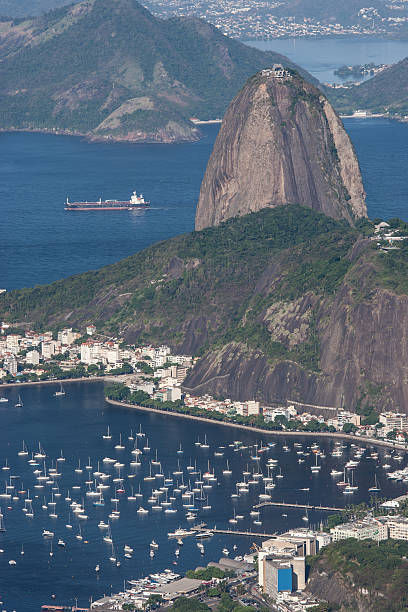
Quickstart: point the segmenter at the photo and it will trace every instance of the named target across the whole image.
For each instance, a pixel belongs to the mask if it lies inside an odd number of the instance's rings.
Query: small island
[[[349,65],[343,65],[334,71],[335,75],[343,79],[347,79],[352,78],[355,80],[361,80],[367,76],[374,76],[378,73],[389,67],[389,65],[381,64],[377,65],[373,63],[368,63],[368,64],[348,66]]]

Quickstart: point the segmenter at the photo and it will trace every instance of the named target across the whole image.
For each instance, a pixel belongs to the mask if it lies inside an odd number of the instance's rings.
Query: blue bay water
[[[408,56],[408,41],[402,41],[370,38],[346,37],[308,38],[297,39],[291,38],[263,41],[250,41],[246,43],[263,50],[272,50],[287,56],[293,61],[307,70],[321,82],[326,83],[340,83],[345,81],[334,74],[334,70],[344,65],[362,65],[370,63],[378,64],[393,64]]]
[[[158,241],[193,230],[195,210],[201,181],[218,129],[217,125],[204,128],[204,138],[197,143],[174,145],[138,145],[89,143],[78,138],[22,133],[0,135],[0,286],[9,289],[42,284],[117,261]],[[408,221],[408,186],[405,173],[408,160],[408,125],[382,119],[345,119],[344,124],[354,144],[361,166],[366,191],[369,216],[389,218],[396,215]],[[127,199],[134,187],[151,200],[151,209],[144,211],[98,211],[94,212],[64,211],[63,202],[68,194],[71,200],[102,198]]]
[[[90,143],[75,137],[20,133],[0,133],[0,286],[8,289],[41,284],[117,261],[155,242],[192,230],[195,206],[201,181],[217,129],[208,127],[201,141],[192,144],[168,145],[139,145]],[[64,211],[64,200],[69,196],[70,200],[128,199],[134,188],[152,202],[151,209],[146,211]]]
[[[10,389],[3,393],[9,398],[9,404],[0,404],[0,494],[10,481],[15,488],[10,491],[18,500],[0,498],[0,504],[7,529],[0,537],[0,596],[3,611],[38,612],[43,604],[57,603],[86,605],[90,599],[121,590],[125,579],[135,579],[168,568],[180,573],[220,558],[225,546],[232,556],[247,553],[255,538],[216,535],[204,542],[205,553],[201,556],[194,537],[186,539],[177,561],[175,554],[177,544],[166,535],[180,526],[189,528],[180,496],[175,492],[177,515],[152,510],[147,500],[152,489],[162,486],[164,479],[156,479],[154,483],[144,481],[156,449],[166,478],[180,467],[184,474],[184,483],[192,488],[199,475],[189,476],[187,465],[196,465],[199,472],[214,471],[217,481],[208,493],[209,510],[201,509],[208,502],[195,499],[199,520],[213,527],[272,533],[305,524],[303,510],[266,507],[260,510],[261,526],[254,525],[249,513],[263,491],[262,484],[250,485],[250,492],[237,498],[230,497],[236,490],[235,483],[244,479],[243,472],[261,470],[267,475],[266,460],[271,457],[279,461],[274,473],[282,472],[271,495],[275,501],[321,504],[342,507],[350,503],[350,496],[345,496],[330,475],[330,469],[341,469],[354,452],[348,444],[341,458],[331,456],[333,441],[319,441],[326,457],[318,460],[322,466],[321,473],[312,475],[310,469],[315,457],[309,450],[302,463],[298,462],[299,441],[306,452],[312,443],[312,438],[290,439],[266,436],[237,429],[111,406],[104,402],[101,383],[65,383],[65,397],[53,398],[57,385]],[[384,456],[386,450],[382,448],[377,459],[372,459],[367,452],[354,472],[354,481],[359,487],[352,497],[353,502],[368,501],[375,471],[382,488],[380,496],[396,496],[405,492],[406,484],[388,480],[382,466],[388,462],[395,470],[406,465]],[[103,491],[105,506],[96,508],[85,484],[93,470],[111,474],[110,489]],[[38,490],[34,470],[43,470],[42,459],[37,466],[28,466],[28,460],[38,449],[39,441],[46,455],[47,470],[56,465],[60,474]],[[139,443],[139,448],[150,447],[150,451],[143,451],[140,467],[130,467],[134,442],[127,437],[140,428],[147,435]],[[119,568],[109,560],[113,550],[103,540],[104,533],[97,527],[100,520],[111,522],[115,557],[122,563]],[[84,504],[87,520],[77,519],[65,497]],[[259,463],[252,459],[261,440],[264,445],[273,440],[276,446],[261,454]],[[110,498],[119,498],[120,519],[109,520],[108,515],[115,506]],[[315,526],[328,515],[313,510],[309,515],[310,524]],[[29,517],[23,512],[24,498],[30,496],[34,517]],[[120,470],[102,462],[105,457],[115,458],[125,466]],[[144,496],[142,501],[128,501],[127,496],[140,489]],[[149,558],[149,544],[154,539],[159,545],[155,558]],[[117,485],[111,481],[120,474],[125,493],[115,492]],[[50,503],[54,494],[56,519],[42,505]],[[43,528],[54,532],[52,555],[50,540],[42,537]],[[235,527],[228,523],[234,511],[243,517]],[[237,452],[229,445],[239,439],[247,448]],[[17,456],[24,440],[30,452],[28,457]],[[135,549],[131,559],[123,557],[125,544]],[[136,513],[139,503],[150,510],[146,517]],[[206,449],[195,446],[198,437],[202,443],[205,434],[209,445]],[[111,441],[102,438],[109,424],[112,434]],[[19,392],[25,406],[14,408]],[[115,450],[121,432],[124,450]],[[228,460],[232,476],[222,474]],[[66,543],[65,549],[57,546],[59,537]],[[62,452],[66,462],[55,462]],[[176,454],[181,443],[184,454]],[[74,472],[80,463],[83,473]],[[77,541],[80,526],[83,540]],[[9,566],[9,560],[16,560],[16,566]],[[101,566],[99,574],[94,571],[97,564]],[[66,528],[66,524],[72,524],[72,530]],[[6,463],[10,470],[2,470]],[[171,485],[168,495],[173,496]]]
[[[0,135],[0,286],[9,289],[42,284],[117,261],[156,242],[178,234],[193,230],[195,210],[201,181],[218,129],[217,125],[204,128],[204,138],[197,143],[174,145],[138,145],[89,143],[78,138],[22,133]],[[405,173],[408,160],[408,125],[383,119],[345,119],[344,124],[354,144],[361,165],[370,216],[389,218],[396,215],[408,221],[408,186]],[[64,211],[63,203],[67,195],[74,199],[114,198],[127,199],[134,187],[152,201],[150,211],[98,211],[94,212]]]

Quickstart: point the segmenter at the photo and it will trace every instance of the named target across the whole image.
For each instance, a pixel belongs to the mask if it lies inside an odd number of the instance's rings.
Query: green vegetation
[[[186,577],[196,579],[203,580],[207,581],[213,578],[221,579],[234,577],[236,572],[230,571],[224,571],[217,567],[208,566],[207,568],[194,571],[195,570],[188,570],[186,573]]]
[[[35,321],[39,327],[54,325],[72,311],[70,322],[80,328],[87,322],[98,320],[104,330],[118,335],[125,327],[129,334],[137,324],[138,341],[179,344],[186,332],[186,322],[197,317],[206,322],[203,340],[195,346],[196,354],[234,341],[261,350],[271,360],[291,359],[312,370],[319,369],[319,335],[317,327],[317,311],[312,302],[305,315],[308,329],[307,337],[292,347],[270,332],[264,313],[271,307],[285,308],[293,301],[299,299],[307,292],[319,299],[332,297],[350,266],[348,252],[358,234],[344,222],[338,222],[310,209],[297,206],[288,206],[265,210],[225,222],[220,226],[177,237],[149,248],[112,266],[59,281],[47,286],[11,292],[0,297],[0,311],[4,318],[13,321]],[[104,295],[131,294],[125,304],[110,297],[108,306]],[[261,291],[255,290],[258,279],[265,275],[266,285]],[[268,271],[272,260],[277,268],[278,275]],[[151,373],[149,364],[140,363],[144,373]],[[172,273],[174,262],[177,262],[177,273]]]
[[[330,575],[335,572],[339,573],[352,594],[357,598],[359,589],[367,589],[369,599],[369,609],[373,612],[401,612],[408,608],[408,542],[397,540],[388,540],[377,543],[371,540],[358,541],[354,539],[348,539],[331,544],[323,549],[320,554],[313,558],[308,558],[308,562],[319,571],[324,571]]]
[[[365,517],[370,510],[371,513],[375,509],[364,502],[356,505],[354,504],[348,506],[340,513],[332,514],[327,517],[326,532],[338,525],[348,522],[351,520],[358,519]]]
[[[169,609],[169,611],[174,612],[205,612],[211,610],[207,605],[195,598],[179,597]]]
[[[408,79],[408,58],[406,58],[391,67],[379,73],[372,78],[356,86],[338,89],[325,88],[325,92],[331,102],[338,111],[347,112],[351,112],[360,109],[364,109],[376,113],[389,113],[396,116],[404,116],[408,114],[408,97],[407,93]]]
[[[237,414],[224,415],[223,413],[216,411],[210,411],[192,406],[186,406],[182,400],[172,402],[153,399],[146,393],[142,391],[131,392],[129,388],[122,383],[112,383],[105,386],[105,395],[108,399],[128,403],[133,405],[158,409],[166,411],[195,416],[217,421],[223,421],[235,424],[242,425],[264,429],[268,431],[283,430],[282,421],[266,422],[263,415],[242,416]],[[296,420],[288,421],[284,423],[286,429],[290,431],[321,432],[331,432],[335,431],[333,427],[328,427],[325,423],[321,423],[314,418],[306,424]]]
[[[0,318],[12,324],[28,322],[31,328],[53,329],[67,322],[79,330],[97,320],[99,332],[120,337],[131,343],[169,344],[177,350],[199,356],[227,349],[249,358],[254,354],[265,357],[271,366],[290,360],[311,374],[321,371],[321,346],[332,304],[339,291],[350,286],[355,303],[366,300],[378,288],[391,286],[402,291],[408,277],[408,247],[384,255],[369,246],[359,257],[349,257],[357,240],[373,230],[369,222],[360,223],[356,229],[307,208],[292,205],[267,209],[225,222],[219,226],[180,236],[157,244],[122,261],[107,267],[42,286],[10,292],[0,296]],[[361,370],[360,398],[356,408],[364,424],[376,424],[377,411],[386,385],[373,384]],[[152,375],[152,370],[148,359],[137,364],[143,374]],[[265,424],[260,416],[255,423],[270,428],[281,428],[282,424]],[[307,428],[318,432],[321,424],[312,421]],[[294,430],[299,423],[290,421],[283,426]]]
[[[0,51],[0,76],[3,86],[0,98],[1,128],[47,129],[90,134],[96,137],[123,137],[152,141],[164,138],[172,140],[191,140],[198,136],[189,118],[196,115],[202,119],[222,117],[230,101],[251,75],[277,61],[292,65],[290,61],[272,52],[264,52],[227,38],[213,26],[189,18],[156,19],[135,0],[95,0],[80,11],[71,6],[53,11],[44,16],[29,20],[25,29],[14,35],[15,21],[3,26],[3,45]]]
[[[362,64],[351,66],[343,65],[334,71],[334,74],[343,78],[348,78],[361,79],[363,76],[368,74],[372,76],[375,74],[374,70],[380,67],[372,62],[367,64],[361,65]]]

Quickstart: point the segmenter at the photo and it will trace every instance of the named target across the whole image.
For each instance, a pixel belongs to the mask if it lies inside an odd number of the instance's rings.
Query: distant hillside
[[[0,30],[0,129],[44,129],[85,134],[93,138],[111,138],[135,141],[168,142],[197,139],[199,132],[188,119],[193,116],[205,119],[222,116],[229,102],[251,74],[278,61],[291,66],[290,61],[274,53],[265,53],[227,38],[214,27],[198,19],[176,18],[165,20],[155,18],[135,0],[85,0],[78,4],[56,10],[34,19],[2,22]]]
[[[402,116],[408,115],[408,57],[359,85],[344,89],[336,89],[326,88],[326,93],[332,103],[339,112],[352,112],[359,109],[362,109],[377,113],[390,113],[391,115]]]
[[[37,16],[56,8],[73,3],[71,0],[0,0],[0,16],[16,17]]]
[[[379,253],[363,235],[344,221],[336,221],[310,209],[289,205],[261,211],[227,221],[218,226],[164,241],[113,265],[40,287],[11,292],[0,297],[0,319],[45,328],[69,325],[83,329],[86,323],[94,322],[99,329],[133,342],[169,343],[176,351],[202,356],[185,381],[186,387],[196,392],[240,399],[258,399],[265,402],[292,400],[327,406],[344,406],[360,409],[365,406],[392,407],[406,410],[408,399],[406,372],[408,365],[408,248],[386,254]],[[363,232],[370,229],[370,222],[363,220],[359,226]]]
[[[335,23],[339,23],[343,25],[363,24],[367,27],[377,25],[383,25],[384,18],[395,16],[395,11],[389,2],[385,0],[371,0],[369,4],[364,0],[348,0],[340,2],[337,0],[288,0],[274,9],[274,14],[283,17],[293,17],[299,22],[305,18],[313,19],[325,24]],[[397,16],[406,16],[405,7],[401,6]]]

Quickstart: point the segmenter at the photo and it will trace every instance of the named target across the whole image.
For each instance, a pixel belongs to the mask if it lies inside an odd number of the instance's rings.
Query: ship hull
[[[128,202],[124,203],[120,202],[116,202],[110,206],[105,203],[100,204],[98,203],[74,203],[64,206],[65,210],[73,211],[106,210],[137,210],[149,208],[149,203],[135,205]]]

